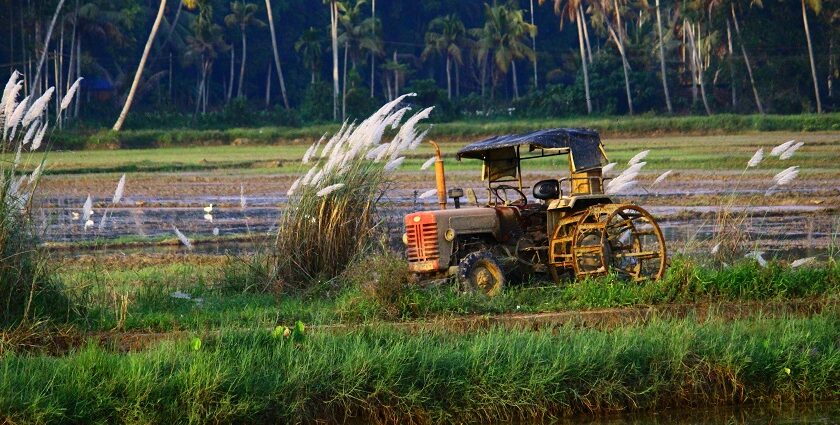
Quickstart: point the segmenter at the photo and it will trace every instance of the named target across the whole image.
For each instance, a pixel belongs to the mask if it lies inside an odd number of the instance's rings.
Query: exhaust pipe
[[[435,147],[435,167],[436,187],[439,206],[442,210],[446,209],[447,198],[446,197],[446,188],[444,166],[439,146],[436,142],[429,140],[429,142]]]

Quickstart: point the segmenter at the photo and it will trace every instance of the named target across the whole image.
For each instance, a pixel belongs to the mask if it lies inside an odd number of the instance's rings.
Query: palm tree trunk
[[[241,29],[242,53],[242,61],[240,67],[240,71],[238,87],[237,92],[237,97],[243,97],[243,87],[245,74],[245,70],[247,54],[247,43],[244,28]]]
[[[805,0],[801,0],[802,13],[803,21],[806,37],[809,56],[811,70],[814,86],[817,109],[817,113],[822,113],[822,109],[819,88],[813,52],[809,26],[806,10]]]
[[[76,47],[76,72],[75,76],[78,78],[81,74],[81,44],[82,42],[81,37],[78,37]],[[74,118],[78,118],[81,100],[81,97],[77,95],[74,101]]]
[[[375,55],[372,50],[370,54],[371,64],[370,89],[370,97],[372,98],[374,97],[375,77]],[[375,22],[376,17],[375,10],[376,0],[372,0],[371,7],[371,16],[374,22],[374,26],[373,31],[375,36]]]
[[[729,51],[729,63],[731,91],[731,101],[733,112],[737,107],[737,96],[734,65],[734,52],[732,39],[731,32],[731,25],[728,16],[726,20],[727,40],[727,47]]]
[[[338,116],[338,104],[339,84],[338,61],[338,48],[337,35],[338,13],[336,0],[331,0],[330,4],[331,24],[331,33],[333,65],[332,69],[333,83],[333,120],[337,120]]]
[[[519,97],[518,85],[517,78],[517,71],[515,61],[512,60],[511,63],[512,81],[513,87],[513,91],[514,99],[518,99]]]
[[[698,83],[700,90],[702,101],[707,115],[712,115],[707,100],[704,86],[703,69],[702,59],[700,49],[695,36],[694,29],[689,22],[689,37],[690,47],[692,51],[692,58],[693,68],[696,76],[695,79]],[[699,35],[699,23],[698,25],[697,35]]]
[[[272,65],[273,64],[269,63],[267,72],[266,77],[265,103],[265,107],[268,108],[270,105],[271,83],[271,73]]]
[[[538,71],[536,49],[536,33],[532,37],[532,49],[534,52],[535,57],[533,63],[534,84],[534,88],[537,89],[538,87]],[[530,17],[531,25],[535,27],[534,18],[534,1],[530,0]]]
[[[592,113],[592,106],[590,94],[589,79],[588,74],[587,63],[582,26],[582,20],[578,14],[578,19],[575,20],[577,25],[579,43],[579,47],[584,78],[585,97],[588,115]]]
[[[164,42],[161,46],[167,46],[174,32],[180,17],[183,6],[183,0],[178,0],[178,6],[175,15],[171,24],[170,29]]]
[[[231,45],[230,58],[229,81],[227,85],[226,96],[226,102],[228,102],[232,99],[233,92],[235,69],[235,49],[232,43]]]
[[[759,113],[763,115],[764,111],[754,79],[750,62],[745,48],[743,39],[741,36],[739,24],[734,8],[734,2],[731,6],[731,14],[733,18],[733,22],[735,29],[736,35],[738,38],[750,81],[756,104]]]
[[[581,4],[579,4],[578,10],[578,14],[581,18],[581,24],[583,31],[584,40],[585,40],[587,59],[589,64],[591,64],[593,60],[592,59],[592,51],[588,29],[586,23],[586,14],[585,14]]]
[[[460,86],[459,67],[457,63],[456,62],[455,71],[455,83],[456,91],[455,89],[456,97],[460,98]]]
[[[346,107],[347,85],[347,75],[348,53],[348,42],[345,42],[344,49],[343,79],[342,82],[342,121],[346,120]]]
[[[399,72],[398,68],[395,67],[394,72],[394,98],[395,98],[399,96]],[[393,60],[395,64],[398,64],[397,61],[398,58],[396,50],[393,53]]]
[[[628,111],[630,115],[634,114],[632,99],[632,96],[629,83],[629,65],[627,61],[622,39],[621,35],[617,35],[615,30],[608,24],[609,32],[619,51],[622,62],[622,67],[624,75],[626,96],[628,103]]]
[[[446,61],[446,65],[447,85],[447,89],[448,99],[451,100],[452,96],[451,74],[451,60],[449,56],[447,54]]]
[[[270,0],[265,0],[271,34],[272,43],[275,65],[277,70],[279,82],[281,90],[281,95],[286,109],[289,110],[290,108],[286,92],[285,84],[282,69],[280,62],[279,53],[276,38],[276,34]]]
[[[664,41],[662,35],[662,31],[660,7],[660,0],[656,0],[657,31],[659,39],[659,53],[661,74],[667,110],[669,114],[673,114],[673,110],[668,87],[665,61],[664,54]]]
[[[150,34],[146,44],[131,87],[127,98],[123,108],[113,128],[114,131],[120,131],[122,127],[133,102],[147,59],[163,16],[167,0],[161,0],[159,9]]]
[[[64,3],[64,0],[59,0],[59,2],[54,13],[49,27],[48,28],[44,41],[43,50],[39,60],[35,75],[33,89],[33,93],[37,93],[42,68],[46,58],[49,49],[48,48],[54,27],[61,9]],[[35,99],[33,95],[30,99],[29,104]]]

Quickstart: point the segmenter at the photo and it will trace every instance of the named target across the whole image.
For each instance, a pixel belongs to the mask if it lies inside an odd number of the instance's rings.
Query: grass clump
[[[201,335],[159,345],[142,352],[119,354],[93,345],[59,358],[8,354],[0,358],[0,395],[0,419],[45,422],[132,422],[159,423],[178,419],[191,422],[337,422],[352,416],[371,423],[429,423],[524,419],[532,421],[580,413],[588,414],[767,401],[784,402],[834,399],[840,386],[840,319],[834,311],[808,318],[753,318],[729,322],[711,316],[705,320],[661,320],[609,330],[563,327],[551,330],[515,333],[500,328],[465,334],[445,330],[402,332],[385,328],[371,328],[355,332],[310,332],[297,342],[269,330],[229,332],[213,337]]]
[[[36,192],[45,163],[45,155],[41,159],[32,173],[24,172],[29,164],[21,164],[21,153],[25,150],[34,151],[40,147],[48,127],[44,117],[44,112],[49,103],[53,90],[49,89],[38,99],[26,98],[19,102],[18,96],[23,84],[18,73],[14,72],[5,87],[0,104],[0,149],[3,153],[15,151],[14,160],[0,162],[0,325],[11,325],[36,317],[66,315],[67,303],[58,289],[47,267],[44,254],[40,247],[32,221],[33,206],[32,199]]]
[[[380,142],[387,127],[397,128],[409,108],[398,108],[404,96],[387,104],[359,125],[347,124],[321,147],[322,140],[312,145],[303,158],[303,163],[316,162],[308,172],[293,183],[289,191],[290,205],[282,214],[272,256],[273,276],[287,289],[303,289],[319,279],[337,277],[372,241],[378,226],[377,207],[383,195],[390,173],[400,166],[405,157],[400,155],[405,151],[415,149],[421,142],[425,133],[417,134],[416,125],[430,114],[431,109],[423,110],[405,121],[389,143]]]

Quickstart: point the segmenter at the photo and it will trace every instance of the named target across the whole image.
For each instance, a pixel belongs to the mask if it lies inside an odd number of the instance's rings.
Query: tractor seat
[[[548,180],[543,180],[535,184],[532,191],[533,197],[540,200],[544,200],[558,199],[560,196],[560,185],[558,179],[550,179]]]

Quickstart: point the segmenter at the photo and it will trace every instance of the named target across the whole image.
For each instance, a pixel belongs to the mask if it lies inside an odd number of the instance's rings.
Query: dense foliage
[[[454,2],[393,0],[293,1],[164,0],[164,11],[137,87],[128,127],[191,125],[198,116],[211,115],[214,122],[246,127],[268,121],[289,126],[366,116],[384,101],[411,90],[418,91],[417,104],[438,106],[433,120],[499,115],[552,117],[587,114],[587,91],[594,115],[673,111],[677,113],[792,113],[837,109],[833,86],[839,74],[833,40],[838,33],[834,20],[838,8],[836,2],[728,1],[649,2],[563,1]],[[89,125],[110,126],[124,104],[161,3],[147,0],[28,1],[4,0],[0,2],[0,22],[7,31],[0,43],[0,67],[22,70],[31,80],[37,72],[45,36],[55,15],[56,21],[40,76],[61,93],[78,75],[86,76],[78,102],[71,113]],[[272,20],[282,74],[278,79],[272,44]],[[336,11],[334,44],[331,38],[331,9]],[[272,19],[268,17],[266,5],[271,4]]]

